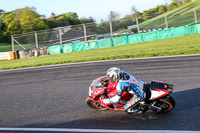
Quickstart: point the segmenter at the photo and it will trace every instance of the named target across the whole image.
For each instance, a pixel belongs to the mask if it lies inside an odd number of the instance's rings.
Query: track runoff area
[[[11,133],[22,133],[27,132],[25,133],[34,132],[50,132],[54,133],[59,132],[80,132],[103,133],[101,132],[106,133],[200,133],[200,131],[196,131],[180,130],[119,130],[95,129],[86,129],[62,128],[0,128],[0,133],[6,133],[4,132]],[[68,65],[75,65],[73,64],[79,65],[83,65],[88,63],[105,62],[117,61],[124,60],[140,60],[147,59],[162,58],[166,58],[181,57],[196,56],[200,56],[200,54],[192,54],[188,55],[184,55],[166,56],[152,57],[138,58],[124,59],[112,60],[96,61],[88,62],[74,63],[62,64],[46,66],[36,67],[28,68],[16,69],[0,71],[0,72],[9,71],[20,71],[32,69],[39,69],[55,67],[60,67]]]

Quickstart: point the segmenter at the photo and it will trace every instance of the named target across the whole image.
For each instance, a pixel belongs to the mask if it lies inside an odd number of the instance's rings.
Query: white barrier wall
[[[15,59],[15,52],[0,52],[0,60],[10,60]]]

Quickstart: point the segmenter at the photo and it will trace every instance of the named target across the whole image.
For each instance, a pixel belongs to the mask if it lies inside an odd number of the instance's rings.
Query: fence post
[[[112,38],[113,36],[113,32],[112,25],[112,21],[110,21],[110,32]]]
[[[195,22],[197,25],[197,19],[196,8],[194,6],[194,16]]]
[[[86,28],[85,24],[83,24],[83,28],[84,32],[85,42],[87,41],[87,35]]]
[[[167,29],[168,29],[168,25],[166,13],[164,14],[165,20],[165,24]]]
[[[140,31],[138,19],[137,15],[135,15],[136,22],[138,34],[140,33]]]
[[[61,31],[61,27],[59,27],[59,34],[60,44],[62,44],[62,36]]]
[[[12,47],[12,51],[16,51],[14,49],[14,38],[12,34],[11,37]]]
[[[36,31],[34,31],[35,36],[35,40],[36,48],[40,47],[38,45],[38,39]]]

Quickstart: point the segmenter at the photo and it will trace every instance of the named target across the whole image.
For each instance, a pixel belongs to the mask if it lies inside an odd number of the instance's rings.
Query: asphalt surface
[[[24,70],[6,71],[0,71],[0,127],[19,128],[67,128],[90,129],[109,129],[132,130],[187,130],[200,131],[200,56],[193,56],[191,57],[184,57],[162,58],[134,60],[126,60],[106,62],[89,63],[69,65],[65,65],[43,68],[37,68]],[[176,101],[176,107],[169,113],[160,114],[149,111],[144,114],[133,114],[129,115],[123,112],[111,111],[96,111],[86,106],[85,100],[88,95],[88,87],[94,78],[105,75],[106,70],[114,66],[119,67],[131,73],[135,76],[147,82],[154,80],[159,80],[174,84],[174,92],[172,95]]]

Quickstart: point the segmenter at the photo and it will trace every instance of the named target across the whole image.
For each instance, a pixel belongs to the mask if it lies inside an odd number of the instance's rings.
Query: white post
[[[166,11],[164,15],[165,19],[165,24],[167,29],[168,29],[168,25]],[[165,0],[165,4],[167,7],[167,1]]]
[[[111,37],[113,37],[113,33],[112,26],[112,21],[110,21],[110,31]]]
[[[38,45],[38,40],[36,31],[34,31],[35,36],[35,40],[36,48],[40,47]]]
[[[12,34],[11,37],[12,47],[12,51],[16,51],[14,49],[14,38]]]
[[[137,15],[135,15],[136,22],[138,34],[140,33],[140,31],[138,19]]]
[[[59,26],[59,34],[60,44],[62,44],[62,39],[61,28]]]
[[[197,20],[196,8],[194,6],[194,15],[195,23],[197,24],[198,21]]]
[[[165,24],[167,29],[168,29],[168,25],[166,13],[164,14],[165,18]]]
[[[87,36],[86,27],[84,23],[83,25],[84,32],[85,42],[87,41]]]

